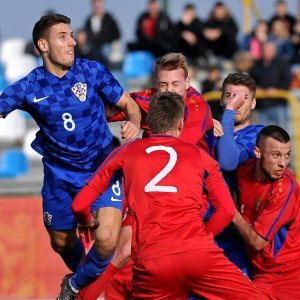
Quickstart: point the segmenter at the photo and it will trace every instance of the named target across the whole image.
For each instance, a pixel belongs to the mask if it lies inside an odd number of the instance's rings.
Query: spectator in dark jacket
[[[238,28],[236,22],[230,13],[229,9],[221,2],[217,2],[214,6],[210,15],[208,19],[204,24],[203,34],[206,47],[208,49],[215,55],[224,58],[231,58],[237,49],[237,38]]]
[[[174,26],[168,16],[164,12],[160,10],[159,4],[157,0],[148,0],[148,7],[147,11],[143,12],[140,16],[137,21],[137,26],[136,30],[137,42],[128,44],[129,50],[146,50],[151,52],[156,56],[160,56],[165,54],[169,52],[174,52],[175,35]]]
[[[104,4],[104,0],[92,0],[92,5],[93,11],[91,15],[87,19],[85,25],[85,29],[87,33],[88,37],[88,41],[97,52],[96,58],[100,55],[103,63],[108,63],[110,51],[113,43],[115,42],[119,42],[121,36],[119,28],[117,23],[111,14],[105,11]]]

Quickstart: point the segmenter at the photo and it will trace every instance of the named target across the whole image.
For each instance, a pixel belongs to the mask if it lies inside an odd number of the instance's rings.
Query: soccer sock
[[[85,252],[83,242],[78,237],[76,245],[72,252],[67,254],[61,254],[61,256],[68,268],[73,272],[75,272],[78,265],[80,261],[82,256]]]
[[[71,284],[74,288],[79,290],[80,289],[86,286],[93,281],[99,277],[104,271],[107,267],[108,263],[109,264],[113,257],[113,255],[107,259],[103,259],[98,256],[95,250],[95,246],[93,245],[88,254],[86,258],[86,262],[78,267],[75,274],[74,275],[71,280]]]
[[[78,295],[78,299],[91,300],[96,300],[104,291],[108,285],[111,281],[113,277],[119,269],[118,269],[111,263],[109,263],[106,269],[103,273],[99,278],[82,289],[80,291]]]

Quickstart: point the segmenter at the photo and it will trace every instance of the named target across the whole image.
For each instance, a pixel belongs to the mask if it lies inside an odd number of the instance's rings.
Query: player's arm
[[[121,133],[122,137],[125,141],[134,140],[132,139],[136,138],[139,133],[141,120],[141,112],[138,105],[130,96],[127,92],[124,92],[120,99],[119,100],[116,104],[116,107],[120,109],[125,113],[127,122],[126,120],[122,125]]]
[[[204,166],[206,166],[205,171],[206,177],[204,181],[204,187],[206,195],[210,202],[212,203],[214,210],[213,214],[210,216],[206,224],[207,226],[215,236],[223,230],[232,220],[234,216],[235,209],[233,201],[228,188],[223,177],[217,162],[207,155],[203,157]]]
[[[111,153],[101,165],[100,167],[91,179],[76,196],[72,203],[71,208],[77,220],[80,224],[84,226],[88,226],[93,218],[93,216],[90,211],[90,207],[93,202],[108,188],[109,184],[114,173],[118,170],[122,168],[122,166],[124,155],[122,150],[127,147],[128,144],[125,144],[111,152]]]
[[[221,122],[224,134],[218,139],[216,148],[217,152],[218,161],[222,170],[227,171],[231,171],[236,169],[242,162],[246,161],[249,157],[248,153],[245,148],[236,142],[234,138],[234,123],[236,112],[232,110],[225,109]]]
[[[248,223],[238,211],[236,211],[233,220],[233,222],[244,241],[252,248],[257,251],[258,251],[264,248],[269,242],[269,241],[265,239],[261,236],[254,230],[253,225]]]

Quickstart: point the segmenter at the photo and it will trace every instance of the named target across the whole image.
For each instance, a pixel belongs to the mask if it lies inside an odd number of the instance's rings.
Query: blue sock
[[[73,272],[75,272],[78,265],[84,252],[84,246],[82,241],[78,237],[76,245],[72,252],[67,254],[61,254],[61,256],[68,268]]]
[[[74,288],[78,290],[86,286],[90,283],[96,279],[103,273],[107,266],[109,264],[113,257],[113,255],[110,257],[106,259],[101,259],[96,253],[94,245],[93,245],[88,254],[86,258],[86,262],[82,265],[77,268],[76,272],[72,278],[71,280],[71,284]]]

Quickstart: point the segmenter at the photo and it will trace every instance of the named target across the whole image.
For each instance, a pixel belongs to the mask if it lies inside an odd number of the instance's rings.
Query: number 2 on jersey
[[[176,193],[178,189],[174,186],[169,186],[157,185],[161,180],[169,174],[174,167],[176,163],[177,159],[177,154],[175,150],[171,147],[162,146],[162,145],[160,146],[153,146],[146,149],[146,151],[148,154],[155,151],[164,151],[168,153],[170,157],[168,162],[164,168],[151,180],[149,182],[145,187],[145,192],[165,192]]]

